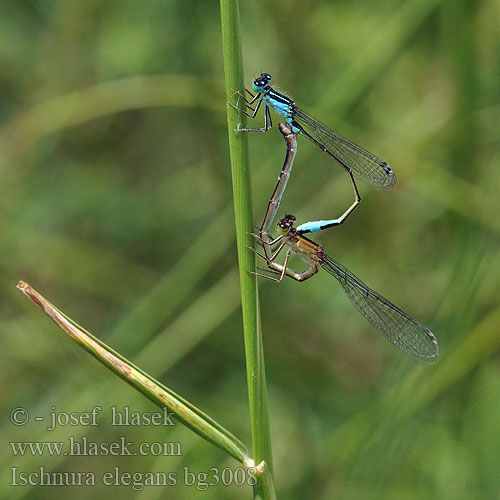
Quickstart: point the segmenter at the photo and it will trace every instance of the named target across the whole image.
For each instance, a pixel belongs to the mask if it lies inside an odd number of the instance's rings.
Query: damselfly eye
[[[263,73],[260,76],[254,80],[254,86],[259,87],[264,87],[268,84],[271,79],[271,77],[269,74]]]

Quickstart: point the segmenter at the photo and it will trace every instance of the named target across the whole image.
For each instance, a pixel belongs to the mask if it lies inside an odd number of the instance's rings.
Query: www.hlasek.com
[[[181,473],[173,472],[136,472],[132,473],[121,471],[119,467],[115,467],[112,471],[104,472],[100,478],[101,483],[106,486],[127,486],[136,491],[141,491],[147,486],[174,486],[182,482],[185,486],[192,486],[201,491],[206,491],[209,487],[220,485],[227,486],[232,485],[241,486],[245,485],[252,486],[257,483],[256,468],[248,468],[238,467],[234,469],[227,467],[221,470],[214,466],[207,472],[192,472],[188,467],[184,467]],[[11,486],[96,486],[99,479],[95,472],[47,472],[43,466],[35,471],[30,472],[20,471],[18,467],[11,467]]]
[[[89,440],[86,436],[77,439],[73,436],[69,436],[68,441],[52,442],[48,441],[32,442],[9,442],[12,452],[14,456],[130,456],[182,456],[182,447],[180,442],[141,442],[136,445],[133,442],[127,441],[123,435],[117,441],[107,442],[102,442]]]

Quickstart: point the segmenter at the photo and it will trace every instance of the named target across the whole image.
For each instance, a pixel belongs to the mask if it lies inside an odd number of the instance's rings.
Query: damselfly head
[[[260,76],[255,79],[252,85],[254,91],[258,92],[263,90],[262,89],[271,81],[271,75],[270,75],[266,73],[262,73]]]
[[[284,235],[288,234],[293,228],[293,225],[296,220],[296,217],[292,215],[285,215],[285,217],[280,220],[277,225],[277,228],[278,232]]]

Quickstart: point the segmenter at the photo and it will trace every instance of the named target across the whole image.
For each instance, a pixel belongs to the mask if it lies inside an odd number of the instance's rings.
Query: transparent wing
[[[356,176],[373,187],[383,190],[389,190],[393,188],[397,179],[391,167],[386,162],[335,132],[330,129],[315,118],[299,108],[295,106],[293,116],[294,120],[304,129],[304,135],[320,146],[324,147],[328,153],[342,165],[351,169]]]
[[[439,350],[437,339],[431,331],[379,294],[367,286],[342,265],[325,254],[321,267],[336,278],[339,282],[350,300],[359,312],[390,341],[402,350],[425,362],[431,363],[437,361]]]

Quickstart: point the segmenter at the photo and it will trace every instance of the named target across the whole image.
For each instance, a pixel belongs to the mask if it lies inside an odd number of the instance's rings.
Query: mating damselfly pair
[[[402,350],[425,362],[436,362],[439,351],[437,339],[430,330],[366,285],[344,266],[326,254],[322,247],[303,234],[322,230],[342,224],[359,203],[360,197],[352,174],[378,189],[391,189],[397,181],[394,172],[386,162],[333,131],[295,105],[294,101],[268,85],[272,77],[265,72],[254,80],[252,87],[255,93],[245,90],[252,98],[248,101],[243,93],[237,92],[249,106],[256,105],[251,114],[244,109],[239,109],[253,119],[264,101],[265,126],[257,129],[240,129],[240,131],[267,131],[272,125],[270,107],[284,117],[287,123],[280,123],[279,127],[287,147],[285,159],[277,184],[269,201],[267,210],[258,235],[253,235],[264,250],[264,255],[253,249],[252,250],[266,261],[270,271],[279,277],[274,277],[254,272],[258,276],[280,282],[287,276],[299,281],[304,281],[317,273],[319,266],[337,279],[350,301],[363,316],[390,341]],[[278,236],[274,239],[270,238],[269,231],[278,208],[291,172],[297,149],[296,134],[303,135],[336,160],[349,174],[355,194],[355,201],[339,218],[327,220],[313,221],[294,227],[296,218],[292,215],[286,215],[277,224]],[[291,253],[301,256],[308,266],[303,272],[297,272],[287,266]],[[287,246],[283,264],[278,263],[277,258]]]

